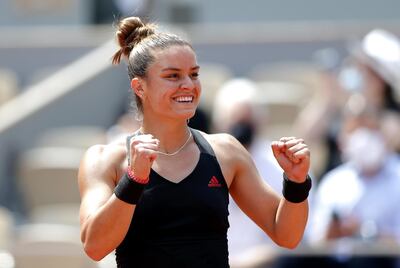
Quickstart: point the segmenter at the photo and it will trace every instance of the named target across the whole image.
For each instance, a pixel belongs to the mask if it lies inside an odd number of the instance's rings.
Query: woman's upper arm
[[[112,161],[113,156],[105,146],[97,145],[88,149],[81,161],[78,174],[79,189],[81,198],[80,215],[80,221],[82,225],[88,217],[102,206],[110,197],[113,193],[113,190],[115,186],[115,168],[113,168]]]
[[[279,205],[280,199],[279,195],[261,178],[252,158],[248,152],[236,139],[232,138],[230,149],[232,158],[230,161],[234,171],[232,180],[229,191],[235,201],[242,211],[248,216],[259,226],[270,235],[272,235],[275,221],[275,216]]]

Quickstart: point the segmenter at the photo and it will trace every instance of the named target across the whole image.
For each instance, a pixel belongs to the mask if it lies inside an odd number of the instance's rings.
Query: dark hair
[[[389,83],[385,82],[384,93],[385,102],[384,104],[386,109],[390,110],[391,111],[400,112],[400,105],[397,101],[395,95],[395,90]]]
[[[117,25],[116,38],[120,48],[113,56],[112,61],[113,64],[119,64],[123,56],[127,61],[129,78],[132,79],[136,77],[146,77],[147,71],[150,64],[155,60],[152,52],[158,49],[165,49],[175,45],[188,46],[192,48],[190,43],[174,34],[160,32],[156,32],[156,24],[144,23],[139,17],[128,17],[121,20]],[[142,112],[142,105],[140,97],[136,96],[136,104],[139,111]]]

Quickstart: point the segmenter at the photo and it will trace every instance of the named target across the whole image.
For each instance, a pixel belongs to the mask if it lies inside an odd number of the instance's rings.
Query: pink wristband
[[[129,166],[126,171],[127,174],[130,179],[138,183],[143,184],[147,184],[149,181],[149,177],[148,177],[145,179],[137,178],[134,174],[132,170],[131,170]]]

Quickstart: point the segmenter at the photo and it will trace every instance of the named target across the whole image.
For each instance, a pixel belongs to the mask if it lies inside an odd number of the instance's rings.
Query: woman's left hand
[[[307,145],[305,144],[303,139],[301,139],[294,137],[283,137],[278,141],[273,141],[271,145],[274,156],[285,173],[290,180],[294,182],[300,183],[304,182],[309,171],[310,165],[310,152]]]

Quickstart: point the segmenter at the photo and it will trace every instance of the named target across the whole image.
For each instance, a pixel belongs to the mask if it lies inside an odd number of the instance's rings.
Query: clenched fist
[[[289,179],[294,182],[300,183],[304,182],[309,171],[310,165],[310,152],[307,145],[305,144],[303,139],[295,138],[297,137],[283,137],[278,141],[273,141],[271,145],[274,156],[281,167]]]
[[[129,167],[133,173],[137,178],[144,179],[148,178],[152,165],[154,161],[157,157],[157,153],[159,148],[159,140],[155,138],[150,134],[144,134],[138,135],[132,137],[130,141],[130,156]]]

